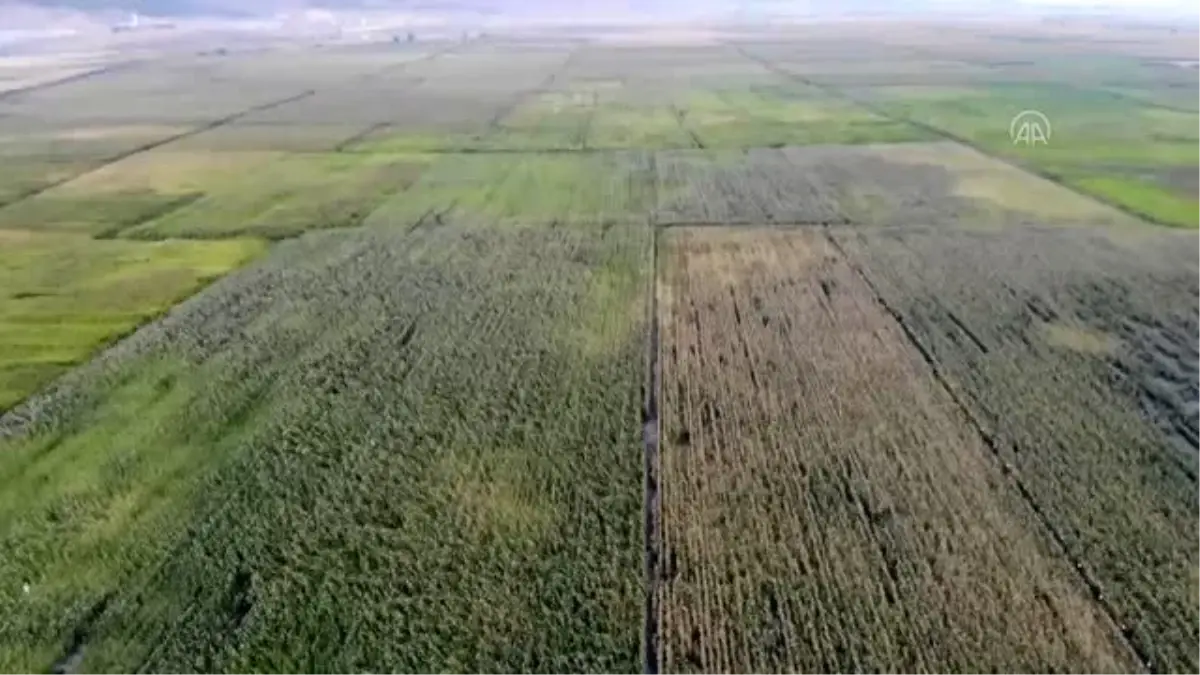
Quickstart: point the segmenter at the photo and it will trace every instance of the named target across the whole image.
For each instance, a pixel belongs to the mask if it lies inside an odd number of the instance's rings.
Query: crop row
[[[603,235],[569,231],[476,232],[434,226],[413,232],[325,233],[280,244],[266,262],[223,280],[5,418],[0,529],[2,576],[16,582],[0,588],[0,668],[43,671],[54,666],[100,670],[584,670],[631,671],[638,668],[641,606],[641,451],[637,434],[643,346],[645,230],[614,228]]]
[[[1197,455],[1196,318],[1200,305],[1194,282],[1197,270],[1194,235],[1147,231],[1129,232],[1025,230],[986,234],[940,233],[843,234],[838,237],[967,408],[1036,509],[1151,668],[1170,671],[1195,670],[1200,663],[1196,585],[1197,553],[1196,506]]]
[[[673,231],[663,249],[662,311],[662,536],[659,589],[664,671],[842,671],[1123,670],[1136,667],[1132,652],[1006,477],[978,435],[872,292],[820,231],[765,232],[714,229]]]

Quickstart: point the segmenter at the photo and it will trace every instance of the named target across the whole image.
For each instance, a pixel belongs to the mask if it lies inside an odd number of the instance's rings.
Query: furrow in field
[[[663,670],[880,670],[1074,668],[1120,670],[1137,666],[1111,625],[1046,538],[1029,509],[1011,489],[970,425],[854,271],[819,231],[702,229],[664,231],[663,304],[663,396],[662,463],[664,542],[675,571],[663,581]]]
[[[1196,304],[1194,255],[1195,235],[1152,231],[1142,233],[1018,231],[985,235],[907,233],[884,237],[832,234],[899,319],[974,422],[1021,495],[1140,658],[1150,669],[1187,670],[1196,663],[1196,448],[1187,439],[1188,419],[1182,410],[1195,402],[1195,368]]]

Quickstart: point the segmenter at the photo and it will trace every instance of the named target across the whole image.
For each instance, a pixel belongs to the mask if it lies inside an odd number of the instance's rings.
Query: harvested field
[[[1017,492],[977,432],[867,285],[820,230],[773,232],[680,229],[663,243],[664,273],[659,298],[662,324],[662,528],[660,617],[664,671],[965,671],[1058,670],[1126,671],[1138,665],[1121,636]]]

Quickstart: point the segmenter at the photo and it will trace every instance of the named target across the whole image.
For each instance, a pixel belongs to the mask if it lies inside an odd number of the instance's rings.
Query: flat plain
[[[0,60],[0,545],[0,671],[980,671],[1195,672],[1200,666],[1198,339],[1196,30],[1062,23],[863,23],[493,34],[469,40],[279,45],[261,49],[165,49],[153,59],[123,59],[120,52]],[[1013,144],[1010,119],[1036,109],[1054,123],[1048,144]]]
[[[832,237],[821,230],[704,229],[672,230],[663,244],[665,278],[661,289],[663,394],[662,449],[664,583],[662,605],[665,670],[725,671],[998,670],[1052,669],[1129,670],[1136,662],[1111,621],[1094,603],[1029,504],[1024,504],[979,434]]]

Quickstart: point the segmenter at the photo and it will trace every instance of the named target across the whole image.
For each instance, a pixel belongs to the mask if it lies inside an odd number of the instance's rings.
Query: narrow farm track
[[[647,294],[647,337],[646,380],[644,385],[642,428],[645,459],[644,513],[645,587],[643,629],[643,672],[658,673],[661,669],[661,621],[660,590],[662,582],[662,490],[660,450],[661,442],[661,428],[659,404],[661,392],[660,336],[661,324],[658,304],[660,231],[655,228],[651,242],[649,283]]]
[[[791,670],[972,670],[1086,667],[1095,670],[1138,669],[1138,660],[1039,527],[1027,504],[1014,494],[973,429],[885,310],[820,231],[680,230],[666,234],[661,293],[663,575],[661,602],[664,671]]]

